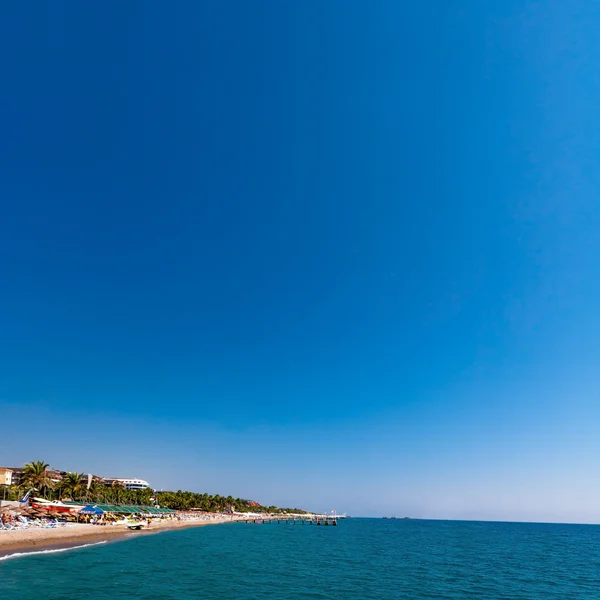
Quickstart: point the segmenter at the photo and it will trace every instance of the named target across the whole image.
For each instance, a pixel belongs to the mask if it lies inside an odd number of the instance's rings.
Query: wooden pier
[[[336,515],[270,515],[268,516],[257,516],[236,518],[236,522],[259,524],[275,523],[280,524],[289,524],[294,525],[299,524],[304,525],[306,524],[320,526],[338,526],[338,519],[344,518]]]

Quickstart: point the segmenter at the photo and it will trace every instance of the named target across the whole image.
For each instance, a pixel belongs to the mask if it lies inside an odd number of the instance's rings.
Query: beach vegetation
[[[255,501],[216,494],[199,493],[188,491],[156,491],[150,488],[135,490],[129,490],[118,482],[105,483],[101,478],[94,477],[88,486],[87,476],[76,472],[61,472],[58,480],[50,477],[49,465],[42,461],[32,461],[24,466],[18,486],[12,486],[0,492],[0,500],[3,496],[9,500],[17,500],[33,487],[35,494],[51,500],[69,500],[86,503],[120,504],[150,506],[154,505],[184,511],[195,510],[207,512],[229,513],[234,512],[263,512],[272,514],[293,513],[301,514],[306,512],[300,509],[282,508],[274,506],[265,506]]]
[[[48,470],[49,464],[42,461],[32,461],[24,465],[23,472],[21,479],[21,487],[32,488],[43,495],[52,487],[52,481],[49,475]]]
[[[60,494],[62,499],[72,499],[81,497],[87,490],[85,482],[83,479],[83,475],[76,472],[68,472],[63,475],[61,480],[57,485],[57,490]]]

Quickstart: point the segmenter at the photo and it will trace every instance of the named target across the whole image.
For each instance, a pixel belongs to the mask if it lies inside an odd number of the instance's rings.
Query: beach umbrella
[[[81,515],[100,515],[104,514],[104,511],[96,506],[92,505],[88,505],[79,511],[80,516]]]

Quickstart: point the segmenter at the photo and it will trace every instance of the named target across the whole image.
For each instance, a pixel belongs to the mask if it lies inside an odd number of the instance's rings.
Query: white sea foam
[[[59,553],[98,545],[106,543],[105,541],[98,542],[63,548],[59,548],[36,551],[28,552],[20,552],[3,556],[0,556],[0,561],[22,557],[35,555],[48,554]]]

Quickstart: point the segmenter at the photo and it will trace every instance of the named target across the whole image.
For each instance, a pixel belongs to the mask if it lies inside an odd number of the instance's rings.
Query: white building
[[[107,484],[118,483],[124,487],[129,490],[137,490],[146,489],[150,487],[148,483],[144,480],[133,478],[129,479],[125,478],[104,478],[104,480]]]

